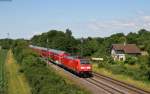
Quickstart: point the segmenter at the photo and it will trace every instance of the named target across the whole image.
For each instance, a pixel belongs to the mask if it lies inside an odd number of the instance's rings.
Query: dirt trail
[[[12,50],[8,51],[6,63],[6,69],[8,81],[8,94],[31,94],[30,89],[30,88],[26,79],[25,78],[24,74],[19,72],[20,67],[16,62],[13,57],[13,55],[11,51]]]

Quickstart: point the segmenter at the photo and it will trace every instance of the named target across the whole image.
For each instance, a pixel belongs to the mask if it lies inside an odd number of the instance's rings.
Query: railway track
[[[116,80],[106,76],[93,72],[94,77],[86,79],[88,82],[92,83],[101,88],[102,88],[107,91],[111,94],[150,94],[150,92],[143,90],[132,85],[127,84],[123,82]]]
[[[89,83],[93,86],[97,87],[99,90],[103,90],[106,94],[150,94],[150,92],[146,91],[143,90],[131,85],[125,83],[111,78],[97,73],[93,72],[93,77],[89,78],[82,78],[81,82],[83,80],[84,80]],[[56,68],[58,70],[65,70],[61,68],[52,63],[49,63]],[[75,75],[71,73],[67,71],[65,72],[68,73],[70,75],[72,75],[70,74]],[[75,76],[77,80],[78,78],[79,80],[79,78]],[[100,94],[102,93],[97,93]],[[46,61],[45,59],[44,61]]]
[[[96,86],[101,89],[105,90],[107,92],[105,93],[112,94],[124,94],[124,93],[116,88],[114,88],[108,85],[109,84],[104,84],[104,83],[97,80],[93,78],[86,78],[85,80],[90,83]]]

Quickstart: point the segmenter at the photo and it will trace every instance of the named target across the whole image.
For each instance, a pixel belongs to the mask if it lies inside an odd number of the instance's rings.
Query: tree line
[[[71,30],[67,29],[66,30],[66,31],[51,30],[45,33],[43,33],[39,35],[35,35],[30,39],[32,40],[16,39],[18,40],[6,39],[1,39],[0,41],[0,45],[1,45],[3,49],[8,49],[10,48],[15,50],[15,53],[21,53],[20,52],[26,44],[26,47],[30,44],[54,49],[63,50],[72,54],[73,55],[77,55],[86,57],[90,57],[92,56],[96,57],[100,57],[104,58],[104,63],[99,64],[99,67],[104,67],[118,74],[123,74],[128,75],[136,79],[143,80],[150,80],[150,56],[141,56],[137,58],[139,59],[129,58],[124,62],[122,63],[117,63],[112,60],[110,52],[111,50],[111,45],[114,44],[121,43],[123,44],[124,42],[129,43],[137,44],[137,45],[141,50],[146,51],[150,54],[150,31],[143,29],[140,30],[136,32],[131,32],[126,35],[122,33],[120,33],[112,34],[111,36],[107,37],[97,37],[79,38],[75,38],[72,34]],[[132,67],[126,67],[125,64],[134,65],[134,64],[138,64],[139,67],[136,69],[132,69]],[[23,55],[19,55],[16,54],[16,56],[18,56],[18,59],[22,59],[23,57]],[[17,48],[16,50],[16,46],[18,46]]]
[[[14,41],[27,41],[28,44],[45,47],[53,49],[63,50],[67,52],[71,53],[74,55],[81,55],[85,57],[92,56],[101,57],[105,58],[109,56],[110,56],[110,51],[112,43],[113,44],[122,43],[127,42],[125,43],[130,43],[137,44],[137,45],[141,50],[146,51],[150,54],[150,33],[148,30],[142,29],[137,32],[131,32],[126,35],[122,33],[117,33],[112,35],[108,37],[97,37],[79,38],[75,38],[72,34],[71,30],[67,29],[66,30],[66,31],[51,30],[45,33],[43,33],[39,35],[34,35],[30,40],[20,39],[12,40],[14,39],[0,39],[0,45],[5,49],[13,48],[13,46],[17,45],[15,44],[16,42]]]
[[[66,30],[64,33],[63,31],[51,30],[45,33],[43,33],[40,35],[34,35],[31,40],[30,39],[31,44],[39,46],[46,47],[54,49],[63,50],[77,55],[90,56],[94,56],[103,57],[110,56],[110,49],[112,44],[122,43],[127,42],[125,43],[130,43],[137,44],[137,45],[141,50],[145,50],[146,51],[150,54],[150,32],[144,29],[142,29],[135,33],[134,32],[130,32],[130,33],[126,35],[122,33],[117,33],[112,35],[108,37],[96,37],[80,38],[76,38],[72,36],[72,34],[71,30],[67,29]]]

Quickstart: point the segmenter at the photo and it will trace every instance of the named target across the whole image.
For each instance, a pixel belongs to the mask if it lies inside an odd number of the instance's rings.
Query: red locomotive
[[[81,76],[84,75],[92,76],[92,65],[90,64],[88,59],[82,59],[71,56],[69,55],[71,54],[69,54],[64,51],[57,50],[44,48],[45,47],[41,47],[30,45],[29,47],[33,49],[33,50],[37,52],[43,57],[47,57],[52,59],[55,63],[68,69],[73,71],[79,75]]]

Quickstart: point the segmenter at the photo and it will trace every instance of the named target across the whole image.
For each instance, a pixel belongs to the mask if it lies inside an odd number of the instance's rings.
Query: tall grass
[[[6,92],[6,88],[7,90],[6,85],[7,87],[6,82],[5,69],[4,63],[5,63],[7,52],[7,50],[5,50],[1,49],[0,52],[0,94],[5,94]]]
[[[30,89],[30,87],[27,80],[26,79],[26,78],[23,73],[19,73],[20,67],[20,65],[16,63],[16,62],[10,49],[7,56],[7,60],[5,65],[6,67],[7,76],[8,80],[8,87],[7,91],[8,89],[8,94],[31,94]]]

